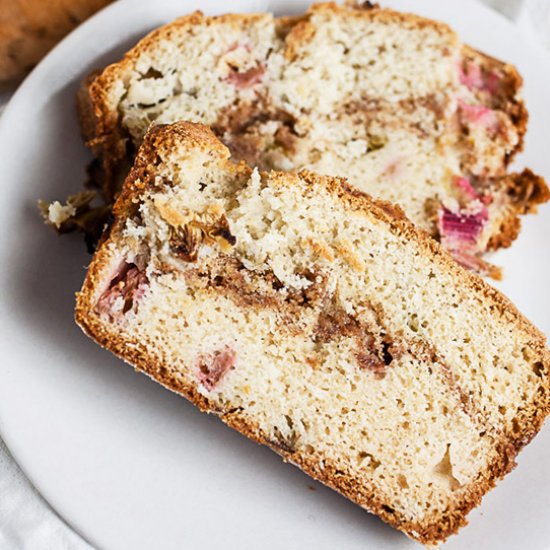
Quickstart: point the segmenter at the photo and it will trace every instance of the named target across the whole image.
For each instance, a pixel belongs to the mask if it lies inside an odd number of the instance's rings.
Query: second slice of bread
[[[507,173],[507,165],[522,145],[528,115],[520,95],[521,79],[515,68],[482,54],[461,43],[450,27],[434,21],[381,8],[351,9],[333,4],[313,5],[304,16],[276,19],[270,14],[210,16],[195,13],[159,29],[144,39],[123,58],[86,82],[78,95],[84,136],[97,157],[100,177],[106,197],[112,197],[117,176],[137,147],[150,123],[170,123],[181,119],[209,124],[236,158],[266,169],[291,170],[310,169],[322,174],[346,177],[350,183],[374,196],[399,204],[414,223],[439,238],[461,263],[473,269],[496,274],[481,259],[483,252],[509,246],[519,233],[519,215],[532,212],[550,196],[543,180],[530,171]]]

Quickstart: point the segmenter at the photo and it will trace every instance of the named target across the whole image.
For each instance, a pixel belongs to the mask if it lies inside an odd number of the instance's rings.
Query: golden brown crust
[[[274,20],[275,24],[276,35],[280,39],[284,39],[292,30],[297,24],[307,19],[306,13],[301,15],[291,16],[284,16],[278,17]]]
[[[371,9],[365,9],[358,7],[351,8],[332,2],[314,4],[308,9],[308,14],[324,13],[341,14],[347,17],[353,17],[357,19],[387,23],[396,23],[410,29],[427,29],[434,30],[441,35],[447,35],[451,40],[458,41],[457,35],[449,26],[444,23],[430,19],[425,18],[412,13],[401,12],[386,8],[380,8],[373,5]]]
[[[269,446],[286,460],[291,461],[311,476],[334,489],[414,539],[426,544],[438,544],[466,524],[466,514],[481,502],[483,495],[493,487],[497,481],[514,467],[516,454],[537,433],[550,410],[550,383],[547,376],[543,378],[536,401],[531,407],[529,403],[515,419],[509,432],[502,434],[496,444],[499,455],[475,481],[464,488],[446,514],[430,517],[421,523],[409,521],[392,508],[389,499],[369,485],[333,464],[316,456],[301,454],[267,438],[253,421],[240,410],[222,411],[215,407],[192,387],[173,375],[158,357],[153,357],[141,342],[128,340],[120,330],[109,331],[94,312],[94,297],[105,278],[104,272],[108,267],[111,253],[107,245],[114,242],[127,217],[131,214],[143,188],[154,183],[156,158],[161,148],[170,149],[177,143],[187,142],[190,147],[209,152],[229,169],[249,175],[251,170],[243,164],[236,165],[228,161],[229,153],[209,129],[197,124],[178,123],[168,126],[157,126],[149,131],[115,209],[116,219],[110,235],[94,257],[81,291],[77,296],[75,315],[76,321],[90,337],[138,369],[170,389],[185,397],[204,411],[215,413],[228,425],[256,442]],[[430,257],[446,271],[463,287],[469,288],[518,330],[527,334],[531,342],[530,353],[535,357],[542,357],[542,364],[550,370],[550,354],[546,348],[545,336],[520,314],[511,302],[479,277],[460,268],[439,244],[410,223],[399,208],[381,201],[377,201],[349,186],[342,179],[322,177],[304,170],[299,176],[314,187],[322,186],[348,209],[382,221],[396,234],[417,243],[422,253]],[[293,185],[296,176],[272,172],[271,177],[280,185]]]
[[[487,246],[487,250],[495,250],[510,247],[519,234],[521,226],[520,216],[529,213],[536,213],[538,205],[546,203],[550,198],[550,190],[543,178],[535,174],[528,168],[519,173],[509,174],[501,179],[498,185],[508,198],[508,207],[502,220],[499,230],[494,232]]]
[[[92,179],[92,184],[100,189],[107,204],[112,204],[114,197],[114,183],[117,179],[117,172],[123,169],[128,160],[126,147],[128,139],[118,122],[118,115],[102,107],[103,103],[98,100],[98,80],[101,76],[100,71],[94,71],[85,78],[76,96],[77,111],[82,135],[86,145],[92,152],[97,161]]]

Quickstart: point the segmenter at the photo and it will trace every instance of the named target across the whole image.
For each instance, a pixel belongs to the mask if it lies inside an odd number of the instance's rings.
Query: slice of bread
[[[352,9],[332,4],[318,4],[301,17],[275,19],[270,14],[205,17],[197,11],[149,34],[120,61],[87,79],[79,93],[79,108],[84,137],[98,160],[95,173],[108,200],[114,196],[118,179],[150,124],[186,120],[208,124],[230,149],[234,157],[265,169],[291,170],[310,169],[323,174],[345,177],[362,191],[399,204],[414,223],[439,238],[461,263],[475,269],[488,271],[480,257],[484,251],[509,246],[519,233],[519,215],[536,211],[536,205],[550,198],[545,182],[529,170],[507,174],[507,165],[523,143],[527,113],[520,96],[521,79],[514,67],[484,55],[461,43],[453,31],[441,23],[381,8]]]
[[[228,160],[230,152],[206,127],[188,122],[150,128],[115,206],[115,220],[94,257],[77,301],[76,320],[88,335],[127,362],[252,439],[266,445],[313,476],[413,538],[429,545],[444,540],[466,523],[465,516],[515,463],[516,454],[538,431],[550,409],[549,355],[544,338],[505,297],[457,264],[433,239],[410,223],[398,207],[371,199],[340,179],[302,173],[261,172]]]

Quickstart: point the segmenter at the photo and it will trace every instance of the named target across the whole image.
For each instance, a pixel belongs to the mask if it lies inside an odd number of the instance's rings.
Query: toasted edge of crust
[[[347,6],[333,2],[322,2],[312,4],[306,14],[323,13],[321,12],[340,13],[350,15],[358,19],[365,19],[384,22],[395,22],[402,23],[409,28],[431,28],[441,34],[448,34],[452,39],[459,40],[457,36],[450,26],[442,22],[412,13],[394,10],[390,8],[382,8],[377,4],[365,7],[360,5],[352,6]]]
[[[521,173],[513,173],[504,177],[502,183],[504,190],[510,201],[508,210],[501,223],[500,230],[492,235],[487,246],[487,250],[496,250],[500,248],[508,248],[519,235],[521,227],[521,216],[530,213],[536,213],[538,205],[543,204],[550,200],[550,190],[545,180],[528,169],[524,169]]]
[[[229,161],[229,151],[214,135],[211,130],[202,125],[181,122],[170,125],[153,127],[149,130],[115,207],[115,223],[105,236],[103,244],[94,257],[81,290],[77,295],[75,319],[84,332],[102,346],[167,388],[183,396],[203,411],[215,413],[228,425],[254,441],[268,446],[288,461],[292,462],[313,478],[329,486],[412,538],[426,545],[439,544],[467,523],[466,516],[470,510],[479,505],[484,494],[494,487],[497,481],[514,468],[516,455],[538,432],[550,410],[550,380],[547,375],[540,401],[529,404],[515,419],[518,428],[502,434],[496,444],[498,459],[489,464],[478,480],[470,483],[462,496],[446,514],[429,516],[421,523],[406,520],[391,508],[391,503],[378,491],[350,475],[339,471],[328,462],[323,469],[318,462],[302,454],[284,449],[267,439],[258,425],[238,411],[225,412],[216,409],[190,385],[184,384],[165,369],[159,359],[148,352],[141,342],[133,340],[131,347],[118,330],[108,331],[95,313],[93,303],[94,291],[103,279],[103,273],[109,261],[109,251],[103,246],[116,240],[118,232],[139,201],[140,194],[154,175],[154,148],[183,140],[219,159],[231,170],[251,173],[250,169],[243,163],[236,164]],[[323,186],[349,209],[367,213],[386,223],[392,232],[417,242],[421,251],[430,256],[463,285],[480,294],[493,305],[502,316],[531,338],[533,353],[541,357],[546,367],[550,366],[550,353],[546,348],[546,338],[516,308],[508,299],[476,275],[461,268],[438,243],[425,232],[414,227],[399,207],[383,201],[376,200],[350,186],[341,178],[323,177],[303,170],[299,176],[313,186]],[[273,173],[284,184],[293,184],[285,173]]]

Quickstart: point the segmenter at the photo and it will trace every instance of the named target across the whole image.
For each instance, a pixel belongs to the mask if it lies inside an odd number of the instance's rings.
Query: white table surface
[[[10,455],[9,451],[0,438],[0,550],[90,550],[92,547],[70,528],[64,522],[51,508],[26,478]],[[500,11],[510,19],[521,22],[528,28],[530,24],[530,14],[524,9],[526,4],[533,12],[546,2],[550,5],[550,0],[481,0],[485,3]],[[0,113],[12,94],[14,90],[0,94]],[[550,37],[550,26],[546,30]],[[546,19],[549,26],[550,19]]]

